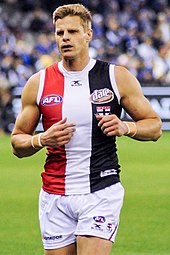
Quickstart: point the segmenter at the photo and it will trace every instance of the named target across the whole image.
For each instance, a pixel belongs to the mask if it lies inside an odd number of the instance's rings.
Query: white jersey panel
[[[65,146],[66,152],[67,163],[66,168],[66,181],[65,179],[66,194],[75,193],[73,194],[79,193],[79,189],[77,186],[77,182],[80,187],[82,193],[90,193],[90,183],[89,179],[90,167],[91,145],[92,123],[92,112],[91,107],[89,86],[88,71],[84,70],[83,72],[77,72],[73,74],[72,72],[65,74],[64,97],[62,113],[63,117],[67,117],[67,121],[68,123],[72,122],[76,124],[76,130],[70,142]],[[75,186],[75,191],[73,190]],[[89,185],[86,184],[89,183]]]

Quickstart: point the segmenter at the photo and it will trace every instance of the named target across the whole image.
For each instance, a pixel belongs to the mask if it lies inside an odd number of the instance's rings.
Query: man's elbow
[[[157,125],[156,130],[153,135],[154,137],[153,136],[153,141],[156,141],[161,137],[162,133],[162,122],[160,118],[157,118],[157,120],[156,127]]]
[[[18,151],[16,151],[14,147],[13,147],[12,151],[13,155],[17,157],[18,158],[23,158],[23,154],[22,156]]]

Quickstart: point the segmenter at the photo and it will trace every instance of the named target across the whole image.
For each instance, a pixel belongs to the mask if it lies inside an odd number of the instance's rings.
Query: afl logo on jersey
[[[50,94],[52,95],[48,95],[43,98],[42,97],[41,104],[44,106],[52,106],[58,104],[62,102],[62,96],[54,94]]]
[[[90,101],[94,104],[100,104],[107,103],[113,100],[114,96],[113,92],[107,88],[103,88],[105,89],[95,90],[90,96]]]

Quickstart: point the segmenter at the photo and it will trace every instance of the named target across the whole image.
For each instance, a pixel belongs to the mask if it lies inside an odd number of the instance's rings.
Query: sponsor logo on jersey
[[[102,223],[104,223],[106,221],[104,216],[94,216],[93,218],[95,222]]]
[[[42,97],[41,104],[44,106],[52,106],[58,104],[62,102],[62,96],[55,94],[50,94],[52,95],[48,95],[43,98]]]
[[[101,116],[105,115],[109,115],[111,112],[111,107],[109,106],[97,106],[96,109],[97,114],[101,115]]]
[[[113,92],[107,88],[102,88],[104,89],[96,90],[90,95],[90,101],[94,104],[100,104],[107,103],[113,100],[114,96]]]
[[[82,84],[80,80],[74,80],[76,81],[72,81],[71,86],[82,86]]]
[[[110,170],[101,171],[100,173],[100,177],[103,177],[111,175],[116,175],[117,174],[117,170],[113,169],[108,169]]]

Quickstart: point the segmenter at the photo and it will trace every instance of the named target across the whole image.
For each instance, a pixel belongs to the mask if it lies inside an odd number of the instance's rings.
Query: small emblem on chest
[[[111,107],[109,106],[97,106],[96,109],[97,114],[102,115],[102,116],[105,115],[109,115],[111,112]]]
[[[71,86],[82,86],[82,84],[80,80],[75,80],[71,82]]]
[[[58,104],[62,102],[62,96],[55,94],[52,94],[48,95],[42,98],[41,103],[43,106],[50,106]]]
[[[107,103],[113,100],[114,96],[113,92],[107,88],[102,88],[104,89],[96,90],[90,95],[90,101],[94,104],[102,104]]]

